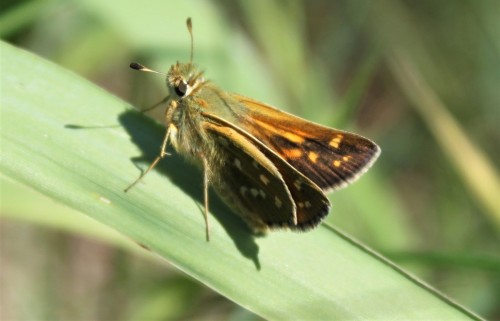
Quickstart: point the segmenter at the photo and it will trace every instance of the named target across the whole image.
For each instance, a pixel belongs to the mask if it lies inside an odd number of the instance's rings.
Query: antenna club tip
[[[143,67],[141,64],[134,62],[130,63],[129,67],[136,70],[140,70],[144,69],[144,65]]]
[[[186,22],[188,29],[192,29],[192,22],[191,17],[188,17],[186,21]]]

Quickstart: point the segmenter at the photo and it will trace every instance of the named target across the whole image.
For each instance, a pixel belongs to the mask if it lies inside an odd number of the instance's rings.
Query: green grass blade
[[[385,319],[457,320],[478,318],[404,273],[368,250],[324,226],[310,233],[277,232],[264,237],[254,238],[243,223],[215,200],[211,203],[212,242],[205,242],[201,203],[201,174],[185,164],[176,156],[169,157],[139,185],[127,194],[122,191],[140,172],[136,165],[145,166],[158,152],[164,129],[131,109],[129,105],[77,76],[22,50],[3,43],[1,47],[2,93],[1,102],[2,122],[1,135],[2,151],[0,168],[3,175],[29,186],[115,229],[155,252],[196,279],[246,308],[265,318],[278,320]],[[146,162],[137,164],[136,157],[143,157]]]

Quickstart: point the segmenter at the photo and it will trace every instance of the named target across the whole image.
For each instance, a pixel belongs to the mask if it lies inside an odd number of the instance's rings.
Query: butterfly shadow
[[[135,111],[128,111],[122,113],[119,117],[119,121],[130,136],[132,142],[138,146],[142,152],[142,156],[130,159],[142,170],[146,169],[141,164],[150,164],[158,156],[165,133],[165,128],[159,125],[151,119]],[[228,208],[212,190],[210,190],[209,197],[209,206],[210,210],[209,221],[214,218],[221,224],[233,241],[239,252],[246,258],[252,260],[257,270],[261,268],[258,256],[259,250],[256,240],[257,235],[253,234],[246,224],[232,210]],[[170,147],[167,151],[171,154],[157,164],[154,170],[158,171],[169,178],[173,184],[177,186],[200,204],[200,220],[203,220],[203,192],[202,171],[188,163]]]

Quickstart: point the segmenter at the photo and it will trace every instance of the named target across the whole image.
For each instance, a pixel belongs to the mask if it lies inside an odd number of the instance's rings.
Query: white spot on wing
[[[275,204],[277,208],[281,208],[282,204],[281,200],[276,196],[275,197]]]
[[[239,159],[235,158],[234,160],[234,164],[241,172],[242,168],[241,165],[241,161]]]

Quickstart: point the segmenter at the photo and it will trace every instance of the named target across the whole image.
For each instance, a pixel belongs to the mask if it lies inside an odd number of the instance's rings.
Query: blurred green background
[[[194,59],[206,72],[206,76],[228,91],[241,93],[329,126],[355,131],[376,141],[383,148],[381,157],[363,181],[330,196],[335,207],[327,221],[367,244],[460,303],[488,319],[500,319],[500,260],[499,256],[500,194],[498,169],[500,162],[500,8],[498,1],[405,1],[401,0],[289,1],[108,1],[88,0],[68,1],[49,0],[43,1],[3,1],[0,7],[0,34],[2,39],[44,57],[88,79],[142,109],[165,97],[164,81],[161,77],[141,75],[127,68],[130,61],[138,61],[154,69],[166,71],[173,62],[189,60],[189,38],[184,19],[192,16],[194,27]],[[0,315],[3,320],[32,320],[37,319],[106,320],[254,320],[259,318],[157,259],[132,246],[113,231],[25,187],[2,178],[0,277],[1,287]]]

